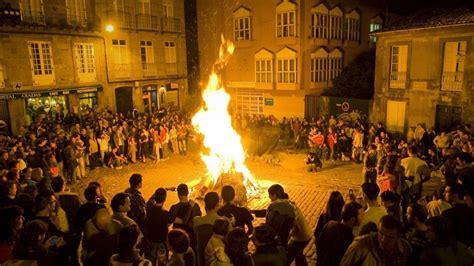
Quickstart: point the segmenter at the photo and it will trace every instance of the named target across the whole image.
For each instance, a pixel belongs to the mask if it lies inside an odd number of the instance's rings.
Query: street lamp
[[[106,31],[109,32],[113,32],[114,30],[114,26],[111,24],[107,24],[105,28]]]

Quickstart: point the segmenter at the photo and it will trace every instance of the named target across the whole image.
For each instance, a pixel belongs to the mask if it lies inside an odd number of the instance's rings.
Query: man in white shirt
[[[422,186],[423,179],[430,176],[430,171],[428,166],[426,162],[417,157],[418,149],[413,145],[408,148],[408,155],[410,156],[401,160],[401,165],[404,169],[404,174],[409,190],[412,202],[416,202],[421,196]]]
[[[380,220],[383,216],[387,215],[386,209],[378,203],[378,197],[380,190],[379,188],[375,183],[367,183],[362,184],[363,198],[368,207],[363,214],[360,222],[360,226],[354,228],[354,236],[358,236],[360,231],[362,227],[370,222],[372,222],[378,225]]]

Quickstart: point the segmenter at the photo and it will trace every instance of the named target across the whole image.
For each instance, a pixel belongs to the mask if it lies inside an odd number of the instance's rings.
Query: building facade
[[[187,101],[186,54],[184,23],[184,0],[2,0],[0,6],[0,118],[9,124],[14,133],[23,125],[27,125],[40,115],[54,115],[60,111],[80,113],[87,106],[92,108],[101,107],[124,113],[131,111],[135,108],[142,111],[150,110],[161,105],[178,107]]]
[[[375,83],[375,91],[371,115],[372,121],[383,121],[389,130],[403,132],[411,127],[421,123],[439,130],[449,129],[456,125],[474,123],[474,93],[473,89],[474,57],[473,51],[474,33],[474,12],[466,7],[457,9],[440,9],[424,10],[373,35],[377,40]]]
[[[377,1],[270,0],[266,1],[252,0],[198,0],[197,9],[201,74],[201,79],[205,84],[217,56],[220,43],[220,34],[233,41],[236,47],[234,54],[229,63],[222,73],[225,87],[232,95],[232,107],[234,112],[246,114],[258,114],[273,115],[279,118],[309,115],[313,106],[304,103],[309,95],[318,95],[325,89],[332,86],[332,82],[339,74],[344,66],[348,64],[358,55],[374,46],[375,39],[370,37],[370,31],[380,29],[387,19],[386,8]]]

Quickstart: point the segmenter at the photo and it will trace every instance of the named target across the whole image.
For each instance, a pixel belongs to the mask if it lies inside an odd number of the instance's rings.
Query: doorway
[[[460,107],[453,106],[437,105],[436,112],[436,117],[435,126],[438,131],[441,130],[451,130],[452,128],[461,124],[462,108]]]
[[[115,90],[116,101],[117,111],[119,113],[125,114],[128,112],[132,112],[133,108],[133,96],[132,87],[121,87],[116,89]]]

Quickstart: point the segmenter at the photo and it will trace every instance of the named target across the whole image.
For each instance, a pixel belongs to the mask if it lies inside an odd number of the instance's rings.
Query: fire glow
[[[252,194],[256,192],[257,186],[249,170],[245,164],[245,153],[241,141],[240,135],[236,132],[232,126],[231,117],[228,111],[228,105],[231,98],[222,85],[221,80],[217,72],[224,67],[232,54],[234,50],[233,42],[225,41],[222,36],[222,42],[219,53],[219,58],[215,64],[207,86],[202,95],[204,104],[192,119],[192,124],[197,132],[203,135],[203,145],[208,149],[201,153],[201,158],[207,166],[209,176],[204,184],[210,187],[215,187],[223,174],[238,173],[242,173],[243,177],[243,184],[246,188],[247,194]]]

